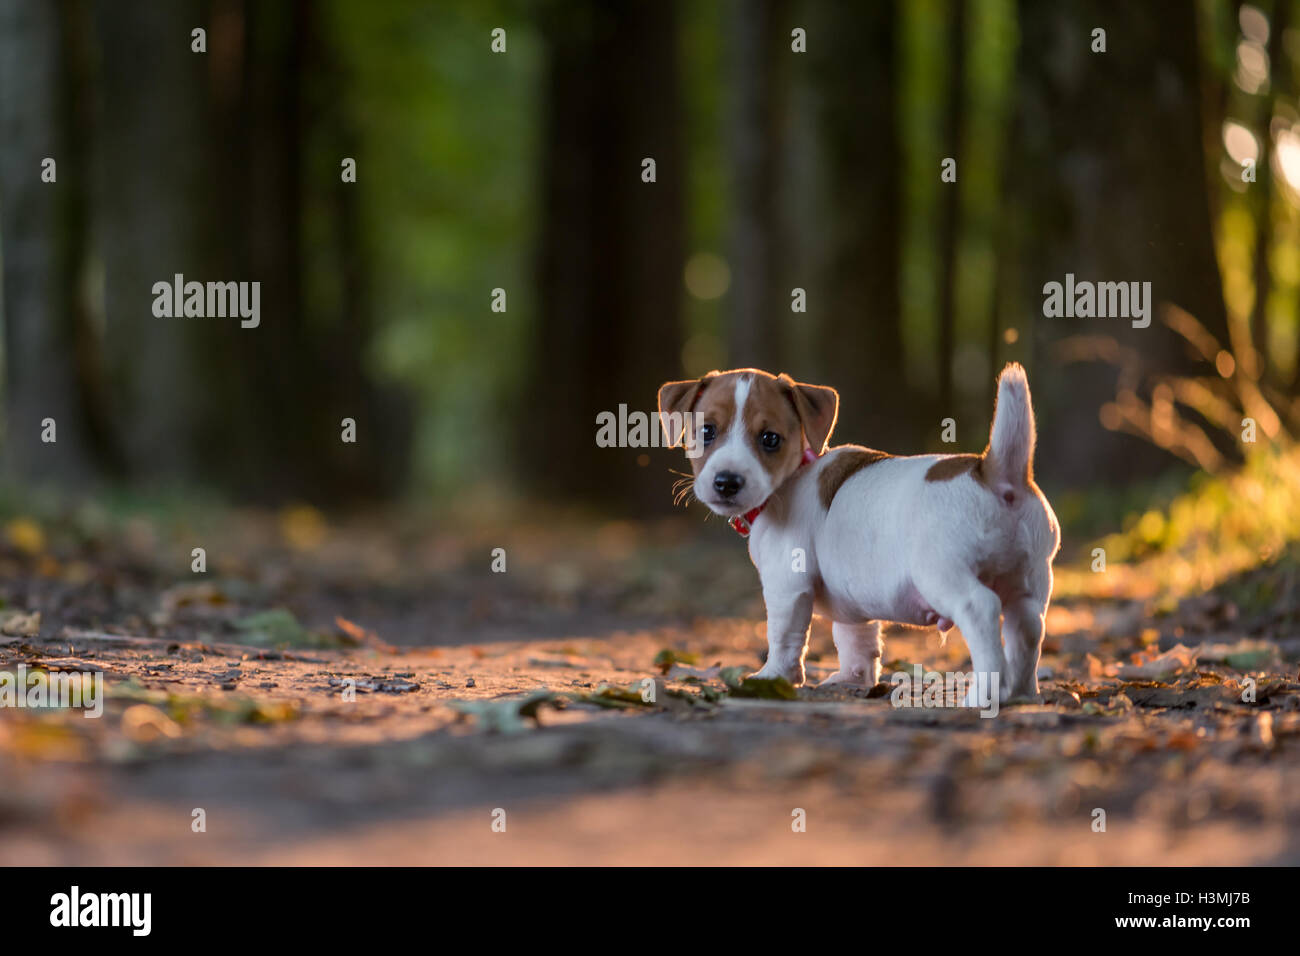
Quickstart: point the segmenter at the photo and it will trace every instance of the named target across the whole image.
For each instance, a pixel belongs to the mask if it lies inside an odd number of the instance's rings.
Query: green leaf
[[[1275,648],[1256,648],[1242,651],[1228,653],[1224,658],[1224,662],[1229,666],[1238,670],[1257,670],[1268,666],[1274,663],[1277,656]]]
[[[731,693],[733,697],[784,700],[796,700],[798,696],[797,691],[789,681],[783,677],[770,678],[756,678],[752,677],[744,679],[737,688],[732,689]]]
[[[739,666],[725,667],[719,672],[719,676],[728,689],[735,690],[740,687],[744,679],[747,668]]]
[[[602,684],[590,693],[576,692],[568,696],[575,701],[615,709],[626,709],[636,707],[650,707],[655,705],[643,698],[639,684],[634,684],[627,688],[614,685]]]
[[[675,664],[698,665],[699,658],[697,654],[686,652],[677,651],[667,648],[660,651],[654,658],[654,664],[659,667],[662,673],[666,676]]]
[[[337,646],[338,640],[327,635],[321,635],[304,629],[289,610],[278,608],[252,614],[234,622],[234,626],[241,631],[241,642],[256,646],[273,647],[320,647]]]
[[[447,705],[457,712],[474,718],[481,729],[506,734],[520,733],[540,724],[539,711],[543,704],[559,706],[563,699],[559,694],[546,690],[541,690],[526,696],[499,700],[450,701]]]

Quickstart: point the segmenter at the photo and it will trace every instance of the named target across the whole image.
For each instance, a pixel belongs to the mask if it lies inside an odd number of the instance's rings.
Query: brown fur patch
[[[730,374],[715,375],[710,378],[708,387],[701,393],[693,411],[699,414],[701,423],[713,425],[718,437],[711,445],[703,449],[700,454],[690,459],[694,473],[698,474],[709,457],[721,444],[735,414],[735,380]]]
[[[839,395],[833,388],[797,383],[787,375],[783,374],[775,379],[785,390],[800,420],[801,428],[815,454],[823,454],[838,417]]]
[[[786,390],[776,378],[767,373],[756,372],[750,376],[749,392],[743,410],[745,437],[760,463],[772,479],[773,487],[777,487],[797,469],[802,460],[802,430],[800,420]],[[768,451],[761,446],[759,438],[764,431],[772,431],[781,437],[781,442],[776,451]]]
[[[935,482],[951,480],[961,475],[969,473],[977,482],[984,483],[983,465],[985,460],[983,455],[965,454],[957,454],[939,460],[928,469],[925,476],[926,481]]]
[[[858,471],[883,459],[894,457],[887,453],[858,446],[846,446],[832,452],[830,459],[823,467],[818,477],[820,499],[824,508],[829,508],[833,499],[841,486],[847,479]]]

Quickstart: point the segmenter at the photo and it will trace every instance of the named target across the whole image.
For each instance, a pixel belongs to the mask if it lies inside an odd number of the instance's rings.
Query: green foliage
[[[525,359],[532,304],[531,250],[536,218],[534,181],[541,89],[541,52],[535,24],[523,4],[460,2],[421,5],[382,0],[367,4],[333,3],[331,12],[353,82],[342,105],[354,114],[359,128],[358,185],[367,190],[366,227],[375,243],[378,339],[367,362],[383,376],[410,386],[417,395],[417,486],[456,484],[469,457],[477,460],[482,473],[501,463],[507,444],[489,437],[508,433],[508,412]],[[507,53],[490,52],[491,30],[507,28]],[[507,289],[507,312],[492,313],[489,299],[494,288]]]
[[[902,64],[899,116],[905,158],[899,185],[904,190],[905,228],[902,268],[903,330],[911,382],[932,388],[937,380],[933,360],[937,346],[940,264],[935,240],[941,189],[958,188],[960,205],[956,316],[959,342],[968,343],[967,357],[984,355],[987,330],[993,318],[998,226],[1006,211],[1001,203],[1003,154],[1011,114],[1016,43],[1016,11],[1012,0],[968,4],[963,84],[963,143],[950,145],[942,140],[947,76],[945,26],[951,14],[949,4],[935,0],[900,5]],[[957,385],[986,389],[992,368],[977,369],[959,361]],[[941,184],[938,161],[947,156],[959,158],[957,184]]]
[[[1098,544],[1106,549],[1108,565],[1140,563],[1143,571],[1153,577],[1162,591],[1178,595],[1212,587],[1234,574],[1278,558],[1300,542],[1300,449],[1266,446],[1250,456],[1241,470],[1218,476],[1198,474],[1187,491],[1174,499],[1166,509],[1150,509],[1128,515],[1123,531],[1104,537]]]

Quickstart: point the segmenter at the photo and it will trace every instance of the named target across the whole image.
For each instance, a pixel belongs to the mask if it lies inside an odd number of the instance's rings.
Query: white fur
[[[749,396],[752,380],[749,375],[740,375],[736,378],[734,398],[735,409],[729,429],[714,440],[721,442],[701,470],[695,481],[695,496],[717,513],[725,515],[742,514],[768,500],[774,490],[770,476],[758,460],[741,424],[744,420],[744,409]],[[735,472],[744,479],[744,485],[734,499],[722,501],[713,489],[714,479],[719,472]]]
[[[1027,378],[1020,364],[1009,364],[999,378],[997,402],[989,443],[990,461],[997,471],[996,480],[1005,484],[1012,484],[1028,471],[1031,464],[1036,438]]]
[[[1000,381],[998,404],[985,466],[988,485],[965,473],[947,480],[927,481],[926,472],[945,455],[884,458],[857,471],[842,484],[827,510],[820,504],[818,475],[846,447],[834,448],[812,465],[798,469],[771,497],[759,497],[732,514],[768,501],[749,538],[750,555],[760,574],[767,611],[768,660],[757,676],[782,676],[802,685],[809,627],[814,609],[831,618],[840,667],[827,682],[871,686],[880,678],[880,621],[890,621],[923,626],[944,618],[957,624],[969,648],[974,672],[999,675],[1001,698],[1038,695],[1037,668],[1052,585],[1051,562],[1059,546],[1059,526],[1047,500],[1025,478],[1034,443],[1032,408],[1023,369],[1009,366]],[[720,456],[749,482],[765,472],[743,442],[721,446],[708,465],[714,466]],[[806,569],[796,571],[795,549],[804,549]],[[981,707],[972,690],[965,703]]]

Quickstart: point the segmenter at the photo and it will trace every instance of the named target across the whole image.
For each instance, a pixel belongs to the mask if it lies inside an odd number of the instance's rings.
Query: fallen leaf
[[[1087,667],[1088,675],[1090,679],[1099,679],[1103,677],[1115,676],[1118,672],[1118,668],[1115,664],[1103,662],[1100,658],[1091,653],[1085,653],[1085,663]]]
[[[1122,680],[1156,680],[1168,678],[1193,667],[1196,661],[1199,649],[1190,649],[1180,643],[1160,654],[1138,663],[1124,665],[1119,668],[1118,675]]]
[[[777,700],[798,700],[797,691],[789,681],[783,677],[767,678],[747,677],[739,680],[736,671],[743,672],[745,668],[725,668],[720,675],[727,685],[731,696],[739,698],[751,698]]]
[[[677,651],[665,647],[654,657],[654,664],[659,667],[662,673],[667,675],[675,664],[696,665],[699,660],[698,655],[693,653]]]
[[[241,641],[255,646],[276,647],[323,647],[338,646],[341,641],[330,636],[313,633],[303,628],[292,613],[285,609],[278,608],[253,614],[234,622],[234,627],[242,632]]]
[[[1280,650],[1276,644],[1257,640],[1242,640],[1232,644],[1220,643],[1201,646],[1199,659],[1203,661],[1223,663],[1237,670],[1258,670],[1268,668],[1280,662]]]
[[[396,653],[396,648],[380,639],[374,632],[365,629],[351,621],[341,616],[336,616],[335,621],[336,625],[344,635],[358,646],[367,646],[388,653]]]
[[[717,665],[704,669],[680,665],[674,665],[665,675],[666,679],[688,682],[704,682],[719,678],[722,670],[721,666]]]
[[[568,695],[572,700],[609,708],[622,709],[653,706],[652,702],[644,699],[639,683],[635,683],[629,687],[622,687],[615,685],[602,684],[591,693],[575,692]]]
[[[7,636],[36,637],[40,632],[41,615],[40,611],[28,613],[20,611],[7,611],[0,618],[0,632]]]
[[[500,700],[476,701],[450,701],[447,705],[460,714],[473,717],[481,730],[509,734],[520,733],[540,724],[539,711],[543,704],[557,705],[564,698],[548,690],[541,690],[526,696]]]
[[[322,542],[326,535],[326,521],[321,512],[310,505],[295,505],[284,508],[280,513],[279,518],[280,531],[286,542],[296,551],[305,552],[313,550]]]
[[[141,743],[149,743],[161,738],[176,738],[182,736],[182,729],[175,721],[157,707],[146,703],[138,703],[130,706],[124,711],[121,720],[121,726],[124,734],[133,741]]]
[[[39,524],[29,518],[19,517],[11,520],[5,525],[5,537],[12,546],[19,551],[30,556],[34,556],[44,552],[46,545],[45,535]]]

